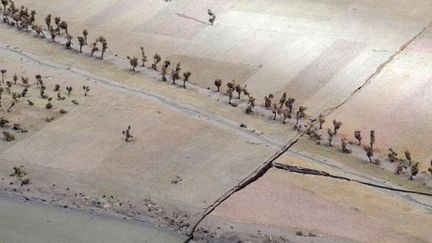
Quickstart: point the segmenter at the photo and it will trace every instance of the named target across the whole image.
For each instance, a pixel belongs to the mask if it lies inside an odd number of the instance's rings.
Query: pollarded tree
[[[361,144],[362,138],[361,132],[360,130],[356,130],[354,133],[354,136],[357,141],[358,139],[358,146],[362,145]]]
[[[88,30],[86,29],[84,29],[82,34],[83,34],[84,39],[85,37],[85,42],[87,46],[88,36]]]
[[[366,145],[365,147],[364,145],[364,149],[368,158],[369,158],[369,160],[372,164],[373,160],[374,152],[373,148],[369,147],[371,146]]]
[[[279,105],[279,107],[282,109],[283,106],[287,100],[287,96],[286,92],[284,92],[279,102],[280,107]]]
[[[157,70],[157,66],[158,64],[161,60],[161,56],[159,54],[155,54],[153,57],[152,69]]]
[[[165,60],[163,65],[162,66],[161,70],[162,78],[163,81],[167,81],[166,77],[167,71],[168,73],[168,68],[170,65],[171,64],[169,60]]]
[[[97,46],[97,42],[95,42],[92,44],[91,55],[92,57],[96,51],[97,52],[99,49]]]
[[[229,87],[227,91],[228,97],[229,95],[229,99],[228,103],[231,105],[233,105],[231,102],[231,101],[233,97],[234,88],[230,87]]]
[[[389,148],[388,158],[392,163],[398,160],[398,153],[394,150],[391,148]]]
[[[249,91],[247,89],[247,85],[244,85],[242,89],[244,95],[250,98],[251,97]]]
[[[68,95],[71,95],[71,93],[73,90],[72,86],[66,86],[66,88]]]
[[[411,166],[412,162],[411,154],[409,150],[407,148],[404,152],[406,158],[408,162],[407,166]]]
[[[45,23],[47,27],[48,31],[49,30],[51,26],[51,22],[52,16],[53,15],[49,14],[45,17]]]
[[[335,135],[333,130],[329,128],[328,129],[327,131],[328,135],[328,143],[330,144],[328,144],[330,147],[333,146],[332,143],[334,135]]]
[[[133,137],[130,132],[131,128],[129,125],[128,128],[126,130],[122,131],[122,133],[124,136],[126,142],[130,142]]]
[[[29,78],[27,77],[22,76],[21,79],[22,82],[24,86],[29,87],[30,86],[29,82]]]
[[[250,95],[248,102],[248,106],[246,110],[247,115],[248,114],[254,111],[251,109],[253,109],[255,105],[255,98],[251,96]]]
[[[66,21],[61,21],[59,24],[60,29],[65,31],[67,37],[69,34],[68,29],[68,25]]]
[[[70,35],[67,35],[66,37],[67,41],[65,45],[67,49],[71,49],[73,44],[72,42],[72,38],[74,38]]]
[[[341,140],[342,152],[345,153],[350,153],[353,151],[347,148],[348,144],[348,142],[346,138],[342,138]]]
[[[173,86],[175,83],[176,85],[176,80],[179,79],[179,71],[178,73],[177,69],[173,70],[172,69],[171,76]]]
[[[105,38],[101,36],[99,38],[100,43],[101,41],[102,46],[101,55],[101,59],[105,58],[104,57],[104,55],[106,51],[108,48],[108,44]]]
[[[281,110],[276,103],[273,103],[272,112],[274,116],[273,115],[273,120],[276,120],[277,114],[280,114],[281,112]]]
[[[241,88],[240,84],[236,84],[234,88],[235,92],[238,94],[237,98],[240,99],[241,99],[242,87]]]
[[[342,122],[334,120],[333,119],[334,133],[336,136],[337,134],[337,133],[341,126],[342,126]]]
[[[84,92],[84,96],[88,96],[88,94],[90,91],[90,90],[89,86],[82,85],[84,86],[82,87]]]
[[[38,34],[36,35],[43,36],[45,39],[46,37],[41,26],[37,25],[33,25],[32,28],[32,30],[36,32]]]
[[[48,29],[51,36],[51,40],[54,41],[55,41],[55,39],[57,35],[56,30],[51,26],[49,26],[49,29]]]
[[[0,70],[2,77],[2,83],[4,83],[5,79],[5,74],[6,76],[7,70],[5,69],[1,69],[3,70]]]
[[[370,146],[373,150],[374,149],[375,139],[375,132],[376,131],[372,130],[370,132]]]
[[[214,82],[214,84],[217,88],[217,92],[220,92],[220,89],[222,85],[222,80],[220,79],[216,79]]]
[[[187,72],[183,73],[183,87],[186,88],[186,82],[188,82],[191,75],[191,72]]]
[[[6,15],[6,9],[9,2],[7,1],[9,0],[1,0],[3,7],[3,14]]]
[[[326,120],[325,121],[325,116],[321,114],[320,113],[318,119],[319,125],[319,129],[322,129],[323,128],[323,124],[324,124]]]
[[[269,94],[269,95],[264,97],[265,102],[265,106],[266,108],[270,108],[272,105],[272,99],[274,98],[273,94]]]
[[[55,23],[57,27],[56,27],[55,31],[57,34],[61,34],[60,33],[61,28],[60,27],[61,17],[55,17],[54,20]]]
[[[142,56],[141,59],[142,63],[142,67],[145,67],[145,63],[147,62],[147,56],[145,54],[144,47],[140,47]]]
[[[295,128],[298,128],[298,124],[300,119],[304,119],[306,116],[305,112],[307,109],[308,108],[304,106],[300,106],[298,109],[298,110],[296,114],[296,121]]]
[[[40,74],[36,74],[38,75],[35,75],[36,83],[38,85],[43,86],[43,82],[42,77]]]
[[[13,77],[14,85],[16,85],[18,80],[18,75],[15,73]]]
[[[291,114],[288,108],[284,109],[283,108],[281,112],[283,117],[282,122],[284,124],[286,123],[286,119],[289,118],[291,118]]]
[[[138,65],[138,59],[137,57],[133,57],[127,56],[127,60],[128,59],[131,66],[131,71],[135,71],[135,70]]]
[[[413,177],[417,175],[419,171],[419,163],[416,163],[412,165],[411,168],[410,180],[413,180]]]
[[[289,110],[289,113],[293,114],[292,113],[293,107],[295,100],[295,98],[290,97],[286,100],[285,105]]]
[[[86,44],[86,39],[82,36],[78,36],[77,38],[79,43],[80,49],[80,53],[82,53],[82,50],[83,46],[87,45]]]

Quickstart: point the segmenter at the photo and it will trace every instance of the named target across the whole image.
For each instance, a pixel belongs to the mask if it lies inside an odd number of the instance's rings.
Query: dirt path
[[[274,147],[279,148],[283,146],[281,142],[267,136],[260,134],[254,133],[252,128],[246,129],[240,128],[240,124],[217,115],[200,110],[188,105],[179,103],[161,95],[155,93],[151,93],[139,88],[124,85],[116,81],[98,77],[90,73],[80,69],[52,63],[41,58],[16,48],[9,47],[0,42],[0,50],[7,53],[33,61],[40,65],[60,70],[74,74],[85,79],[96,82],[104,86],[113,90],[145,97],[162,103],[178,111],[184,112],[193,117],[211,122],[216,125],[228,128],[245,137],[256,140]]]

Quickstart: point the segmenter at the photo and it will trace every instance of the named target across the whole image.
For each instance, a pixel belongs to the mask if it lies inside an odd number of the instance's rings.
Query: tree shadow
[[[176,15],[178,15],[180,17],[188,19],[201,23],[201,24],[210,25],[209,23],[205,22],[195,18],[188,16],[184,14],[176,13]]]

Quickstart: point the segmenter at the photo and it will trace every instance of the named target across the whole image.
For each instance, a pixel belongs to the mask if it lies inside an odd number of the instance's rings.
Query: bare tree
[[[321,114],[320,114],[318,118],[319,125],[319,129],[322,129],[323,128],[323,124],[324,124],[326,120],[325,121],[325,116]]]
[[[142,56],[141,59],[142,63],[142,67],[145,67],[145,63],[147,62],[147,56],[145,54],[144,47],[140,47]]]
[[[73,44],[72,42],[72,38],[74,38],[70,35],[67,35],[66,37],[67,41],[65,45],[67,49],[71,49]]]
[[[373,160],[374,152],[372,148],[370,146],[366,145],[365,147],[364,145],[364,149],[368,158],[369,158],[369,160],[372,164]]]
[[[97,46],[97,42],[95,42],[92,44],[91,55],[92,57],[96,51],[97,52],[99,49]]]
[[[417,175],[419,171],[419,163],[416,163],[412,165],[411,168],[410,180],[413,180],[413,177]]]
[[[162,80],[165,81],[167,81],[166,76],[168,69],[168,68],[170,65],[171,64],[169,60],[165,60],[163,65],[161,69],[162,76]]]
[[[6,9],[9,2],[7,1],[9,0],[2,0],[1,2],[3,6],[3,15],[6,15]]]
[[[186,82],[188,82],[191,75],[191,72],[187,72],[183,73],[183,87],[186,88]]]
[[[51,20],[52,16],[53,15],[49,14],[45,17],[45,23],[47,27],[48,31],[50,29],[51,25]]]
[[[82,34],[83,34],[84,39],[85,37],[85,42],[87,46],[88,36],[88,30],[86,29],[84,29]]]
[[[410,151],[409,151],[407,148],[404,152],[406,158],[408,162],[407,166],[411,166],[412,164],[412,160]]]
[[[210,24],[213,25],[214,25],[215,19],[216,21],[216,16],[212,11],[211,9],[208,9],[209,21]]]
[[[82,85],[84,86],[82,87],[84,92],[84,96],[88,96],[88,94],[90,91],[90,90],[89,86]]]
[[[82,50],[83,46],[87,45],[86,44],[86,41],[84,37],[82,36],[78,36],[77,38],[79,43],[80,49],[80,53],[82,53]]]
[[[329,128],[328,129],[327,131],[328,135],[328,142],[330,147],[333,146],[332,143],[334,135],[335,135],[333,130]]]
[[[217,88],[217,92],[220,92],[220,89],[222,85],[222,80],[220,79],[216,79],[214,82],[214,84]]]
[[[46,38],[46,37],[41,26],[37,25],[33,25],[32,28],[33,32],[34,30],[38,36],[42,36],[42,37]]]
[[[153,61],[152,68],[155,70],[157,70],[157,65],[161,60],[161,56],[159,54],[155,54],[153,57]]]
[[[296,122],[295,127],[297,130],[298,126],[299,120],[305,118],[306,116],[305,111],[308,109],[304,106],[300,106],[298,109],[297,113],[296,114]]]
[[[360,130],[356,130],[354,133],[354,136],[357,141],[358,139],[358,146],[360,146],[362,142],[360,141],[362,141],[362,137],[361,132]]]
[[[341,141],[342,152],[345,153],[350,153],[353,151],[347,148],[348,144],[348,142],[346,138],[342,138]]]
[[[122,133],[124,136],[126,142],[130,142],[133,137],[130,132],[131,128],[129,125],[128,128],[126,130],[122,131]]]
[[[102,36],[101,35],[98,39],[100,43],[101,41],[102,46],[101,55],[101,59],[105,58],[104,57],[104,55],[106,51],[108,48],[108,44],[106,39]]]
[[[336,136],[337,134],[337,133],[341,126],[342,126],[342,122],[334,120],[333,119],[334,133]]]
[[[283,106],[287,100],[287,96],[286,92],[284,92],[279,102],[280,107],[279,105],[279,107],[282,109]]]
[[[60,29],[60,27],[61,17],[56,17],[55,16],[54,21],[57,27],[55,30],[56,33],[59,34],[60,34],[61,27]]]
[[[13,77],[14,85],[16,85],[18,80],[18,75],[15,73]]]
[[[264,97],[265,102],[265,106],[266,108],[270,108],[272,105],[272,99],[274,98],[273,94],[269,94],[269,95]]]
[[[51,27],[50,25],[48,30],[51,36],[51,40],[54,41],[55,41],[55,40],[57,34],[55,30],[52,26]]]
[[[66,21],[62,21],[59,23],[59,27],[60,29],[65,31],[67,37],[69,34],[68,29],[68,25]]]
[[[289,110],[289,113],[292,114],[293,107],[295,100],[295,98],[290,97],[286,100],[285,105]]]
[[[127,60],[128,59],[131,66],[131,71],[135,71],[135,70],[138,65],[138,59],[137,57],[133,57],[127,56]]]
[[[179,79],[179,73],[176,68],[175,70],[173,69],[171,73],[172,84],[174,84],[172,85],[176,84],[176,80]]]
[[[398,153],[394,150],[391,148],[389,148],[389,153],[387,154],[388,158],[392,163],[398,160]]]
[[[289,118],[291,118],[291,114],[288,108],[284,109],[283,108],[281,112],[283,116],[282,123],[284,124],[286,123],[286,119]]]
[[[370,132],[370,146],[373,150],[374,149],[375,139],[375,132],[376,131],[372,130]]]
[[[255,98],[251,96],[250,95],[248,102],[248,106],[246,110],[247,115],[248,114],[252,112],[255,105]]]
[[[233,97],[234,88],[230,87],[229,87],[227,91],[229,98],[228,104],[229,103],[230,105],[234,105],[231,103],[231,101]]]
[[[0,70],[2,78],[2,83],[6,82],[5,81],[5,76],[7,72],[7,70],[5,69],[1,69],[3,70]]]
[[[273,103],[272,112],[274,116],[273,115],[273,120],[275,120],[277,115],[278,114],[282,111],[281,110],[276,103]]]

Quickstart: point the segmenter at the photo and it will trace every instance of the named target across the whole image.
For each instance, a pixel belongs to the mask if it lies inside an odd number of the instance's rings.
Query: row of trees
[[[8,24],[16,26],[19,30],[31,28],[34,32],[43,37],[46,38],[45,34],[42,27],[35,24],[36,11],[32,10],[30,11],[23,6],[16,8],[13,0],[2,0],[4,20]],[[280,115],[283,125],[289,119],[293,117],[295,98],[289,97],[284,92],[278,101],[273,101],[275,95],[271,94],[264,97],[264,107],[270,110],[273,114],[273,121]],[[321,144],[322,136],[319,131],[322,129],[325,122],[325,117],[321,115],[308,124],[299,124],[300,120],[305,119],[307,107],[303,106],[299,106],[295,112],[295,123],[294,128],[299,130],[306,126],[306,133],[319,144]],[[69,33],[68,23],[59,17],[54,17],[54,25],[52,25],[52,16],[48,14],[45,18],[46,28],[51,36],[51,40],[55,41],[57,36],[65,35],[66,41],[65,47],[71,50],[73,43],[73,38]],[[227,88],[226,93],[228,97],[228,104],[234,106],[238,106],[231,101],[235,98],[240,100],[242,95],[247,96],[247,101],[246,114],[252,113],[255,106],[256,99],[248,91],[246,85],[242,86],[234,81],[226,83]],[[169,72],[171,62],[167,58],[160,67],[161,79],[166,82],[168,76],[174,85],[176,81],[182,78],[184,89],[192,73],[190,72],[183,72],[181,76],[181,66],[180,62]],[[399,161],[396,172],[398,175],[405,169],[410,168],[411,174],[411,180],[418,172],[418,163],[412,163],[408,149],[404,152],[406,160],[397,158],[397,153],[391,148],[388,155],[391,162]],[[101,35],[91,44],[90,56],[93,56],[95,52],[101,51],[101,58],[103,59],[108,46],[107,40]],[[370,140],[368,145],[364,145],[363,148],[371,163],[376,163],[380,162],[374,158],[375,131],[370,131]],[[136,71],[140,61],[143,68],[148,60],[143,47],[141,47],[141,56],[140,60],[134,56],[127,56],[132,71]],[[342,122],[333,120],[333,128],[327,128],[327,136],[328,146],[333,146],[333,140],[342,126]],[[84,46],[88,45],[88,31],[83,29],[82,36],[77,37],[80,52],[82,53]],[[162,60],[160,54],[154,54],[151,66],[152,70],[159,71],[158,67]],[[350,144],[346,138],[341,138],[341,150],[344,154],[353,152],[348,147]],[[362,138],[361,131],[354,131],[354,137],[357,141],[357,146],[362,146]],[[219,93],[223,84],[223,80],[217,79],[214,83]],[[28,78],[22,77],[23,84],[28,86]],[[41,97],[44,97],[45,88],[41,84]],[[89,91],[89,88],[85,86],[83,88],[86,96]],[[2,78],[2,83],[4,83],[4,78],[5,70],[1,70]],[[67,87],[69,95],[73,88]],[[18,78],[14,76],[15,83]],[[7,85],[10,90],[10,83]],[[51,106],[47,103],[47,108]],[[58,95],[59,100],[62,96]],[[429,170],[432,172],[432,166]]]
[[[272,120],[276,120],[277,116],[280,115],[282,123],[285,124],[287,119],[292,118],[294,104],[296,99],[292,97],[288,97],[284,92],[278,101],[274,101],[274,95],[270,94],[264,97],[264,107],[270,110],[273,114]],[[408,150],[404,152],[406,159],[396,159],[397,154],[394,150],[390,148],[389,158],[391,163],[397,161],[398,163],[395,173],[400,175],[403,170],[409,170],[410,177],[411,181],[418,173],[419,169],[419,163],[414,163],[408,155],[410,154]],[[354,138],[357,142],[357,146],[362,147],[370,163],[378,164],[379,160],[374,158],[375,152],[375,131],[371,130],[369,134],[369,143],[365,145],[362,144],[362,135],[360,130],[354,131]],[[318,144],[322,144],[323,137],[319,130],[323,129],[323,125],[326,121],[325,116],[321,114],[317,118],[311,119],[306,126],[306,134],[310,136]],[[246,89],[246,85],[242,87],[234,82],[228,82],[226,92],[229,98],[227,103],[232,104],[233,93],[237,92],[237,99],[241,99],[242,91],[249,97],[252,97],[252,101],[253,107],[255,100]],[[332,148],[334,138],[343,124],[341,121],[332,120],[333,127],[327,129],[327,145]],[[299,106],[295,114],[296,121],[294,127],[296,129],[301,129],[302,125],[299,125],[299,121],[306,118],[305,112],[307,108],[303,106]],[[352,151],[349,147],[350,143],[347,138],[343,137],[340,139],[341,152],[350,154]],[[216,79],[214,83],[217,92],[221,92],[221,88],[223,84],[222,79]],[[432,160],[431,162],[431,166],[428,170],[432,175]],[[248,105],[247,112],[248,114],[251,110]]]
[[[22,6],[17,9],[13,0],[2,0],[3,10],[3,21],[8,24],[16,27],[20,30],[28,31],[30,27],[39,37],[47,38],[42,26],[35,24],[36,16],[36,11],[34,10],[29,11],[26,7]],[[49,13],[45,18],[46,29],[49,34],[52,41],[56,41],[57,36],[63,36],[66,40],[65,45],[67,49],[71,49],[73,45],[73,36],[70,35],[68,23],[59,17],[54,17]],[[101,51],[101,58],[103,59],[108,47],[108,42],[103,36],[99,36],[92,44],[90,53],[92,57],[95,52]],[[79,45],[79,49],[82,54],[83,51],[83,47],[88,45],[88,31],[83,29],[82,36],[77,36],[77,41]],[[55,23],[51,23],[53,19]]]
[[[182,69],[180,64],[182,63],[178,62],[174,69],[171,69],[171,73],[169,76],[171,80],[173,85],[175,85],[177,80],[182,79],[184,89],[185,87],[186,89],[186,84],[189,80],[190,77],[192,73],[188,71],[182,73],[182,77],[180,74]],[[163,63],[161,69],[161,77],[162,81],[167,81],[168,71],[171,64],[171,61],[167,59]],[[135,72],[138,65],[139,65],[139,61],[137,57],[133,56],[127,56],[127,58],[131,67],[131,71]],[[153,62],[151,66],[152,70],[158,71],[158,65],[161,61],[162,57],[158,54],[153,55]],[[145,67],[145,63],[147,62],[147,57],[144,50],[144,47],[140,47],[141,53],[142,68],[143,67]]]

